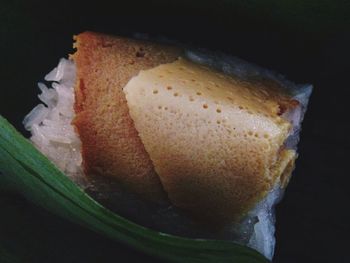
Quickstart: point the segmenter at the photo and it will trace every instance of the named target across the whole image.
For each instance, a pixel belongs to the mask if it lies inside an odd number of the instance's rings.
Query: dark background
[[[57,64],[59,58],[72,52],[72,35],[85,30],[92,30],[129,36],[134,32],[146,33],[153,37],[165,37],[189,44],[228,53],[284,74],[287,78],[298,83],[312,83],[315,87],[304,122],[299,149],[300,156],[292,179],[282,202],[277,208],[277,243],[274,263],[303,262],[348,262],[349,226],[348,200],[350,200],[349,181],[350,134],[349,109],[350,39],[350,9],[346,1],[260,1],[256,0],[244,1],[180,1],[116,1],[112,4],[94,0],[94,4],[60,1],[2,1],[0,7],[0,78],[0,113],[26,135],[21,123],[23,116],[38,103],[36,83]],[[161,262],[55,216],[31,204],[16,194],[9,192],[0,184],[0,262],[108,262],[112,258],[116,262]]]

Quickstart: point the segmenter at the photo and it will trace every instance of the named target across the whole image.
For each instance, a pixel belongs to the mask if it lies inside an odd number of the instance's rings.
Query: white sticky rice
[[[84,189],[88,185],[82,171],[82,159],[80,151],[80,140],[71,124],[74,117],[74,88],[76,69],[73,61],[62,58],[56,68],[46,75],[45,80],[51,82],[49,87],[42,83],[37,84],[42,93],[38,96],[43,103],[35,107],[24,119],[25,128],[30,131],[32,135],[31,139],[35,146],[53,162],[61,170]],[[258,203],[240,223],[227,228],[223,239],[228,239],[250,247],[265,255],[268,259],[272,259],[274,253],[275,241],[274,233],[275,227],[274,205],[281,199],[283,192],[280,187],[276,186],[265,199]],[[227,59],[223,57],[205,57],[198,52],[188,52],[187,57],[194,61],[219,68],[225,73],[238,75],[244,78],[253,74],[267,76],[275,78],[273,74],[256,67],[237,59]],[[297,86],[293,84],[284,82],[283,84],[291,88],[295,96],[302,104],[302,108],[287,118],[292,119],[295,128],[290,140],[290,147],[295,148],[298,140],[298,133],[301,121],[306,108],[308,98],[311,92],[311,86]],[[167,232],[176,224],[176,220],[166,224],[160,224],[157,230]],[[186,229],[174,234],[186,236]],[[160,221],[164,218],[170,218],[160,216],[154,221]],[[198,239],[204,237],[199,235]],[[161,227],[168,224],[168,227]]]
[[[38,105],[25,117],[23,122],[26,129],[32,133],[31,140],[40,151],[56,164],[59,169],[77,181],[82,177],[82,158],[80,148],[81,141],[75,132],[71,123],[74,117],[74,111],[73,107],[75,98],[74,99],[75,66],[72,61],[62,58],[57,67],[45,76],[45,80],[51,82],[51,87],[48,88],[44,83],[37,83],[41,93],[38,97],[44,103]]]

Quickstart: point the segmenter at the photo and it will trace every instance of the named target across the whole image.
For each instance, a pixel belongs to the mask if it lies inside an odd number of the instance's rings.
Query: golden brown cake
[[[271,190],[276,183],[286,184],[293,168],[296,155],[294,150],[286,149],[284,143],[292,130],[292,123],[281,116],[286,112],[291,111],[300,104],[273,81],[265,79],[241,80],[182,58],[183,53],[181,49],[147,42],[93,33],[85,32],[75,37],[77,51],[72,56],[77,69],[77,75],[75,89],[75,108],[76,116],[73,122],[81,140],[84,172],[89,176],[107,176],[116,180],[129,191],[152,200],[161,200],[168,197],[173,204],[197,218],[207,222],[228,222],[238,220]]]
[[[173,62],[181,53],[180,49],[152,43],[111,36],[90,32],[86,32],[75,36],[75,46],[77,50],[71,57],[75,62],[77,70],[75,93],[76,98],[74,107],[76,114],[74,124],[81,140],[84,172],[88,175],[99,175],[112,177],[117,180],[128,190],[154,200],[158,200],[164,197],[163,189],[149,157],[139,137],[132,120],[129,115],[128,108],[122,89],[132,77],[138,74],[140,70],[148,69],[164,63]]]

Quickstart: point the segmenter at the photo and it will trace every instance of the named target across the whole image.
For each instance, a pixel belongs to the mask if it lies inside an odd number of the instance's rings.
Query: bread
[[[185,59],[179,60],[140,72],[137,77],[132,78],[124,88],[131,116],[142,141],[152,161],[164,187],[172,203],[196,217],[209,222],[228,222],[237,220],[267,194],[279,179],[286,181],[294,164],[295,154],[294,150],[283,149],[283,145],[291,130],[291,123],[280,116],[280,104],[287,108],[294,107],[295,103],[289,95],[280,90],[262,85],[258,88],[250,83],[240,81],[216,71],[196,64]],[[279,177],[288,168],[284,177]]]
[[[76,42],[74,46],[77,50],[71,57],[75,62],[77,70],[75,89],[75,103],[74,107],[76,115],[73,123],[82,143],[82,150],[84,173],[90,176],[108,176],[117,180],[128,190],[148,199],[155,200],[166,198],[163,189],[149,157],[129,115],[128,108],[122,89],[133,76],[137,75],[139,71],[155,67],[160,64],[172,62],[182,53],[180,49],[152,43],[111,36],[90,32],[85,32],[74,37]]]

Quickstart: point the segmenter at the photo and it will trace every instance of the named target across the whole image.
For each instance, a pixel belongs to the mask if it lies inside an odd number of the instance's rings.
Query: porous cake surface
[[[262,88],[258,90],[247,83],[242,83],[226,75],[184,59],[180,59],[172,63],[164,64],[154,68],[140,72],[138,76],[131,79],[124,89],[131,115],[141,139],[153,163],[168,196],[175,205],[203,219],[216,222],[237,220],[272,188],[288,163],[293,166],[295,151],[281,148],[291,129],[291,123],[279,116],[279,106],[281,101],[293,100],[287,94],[279,93],[272,89]]]

